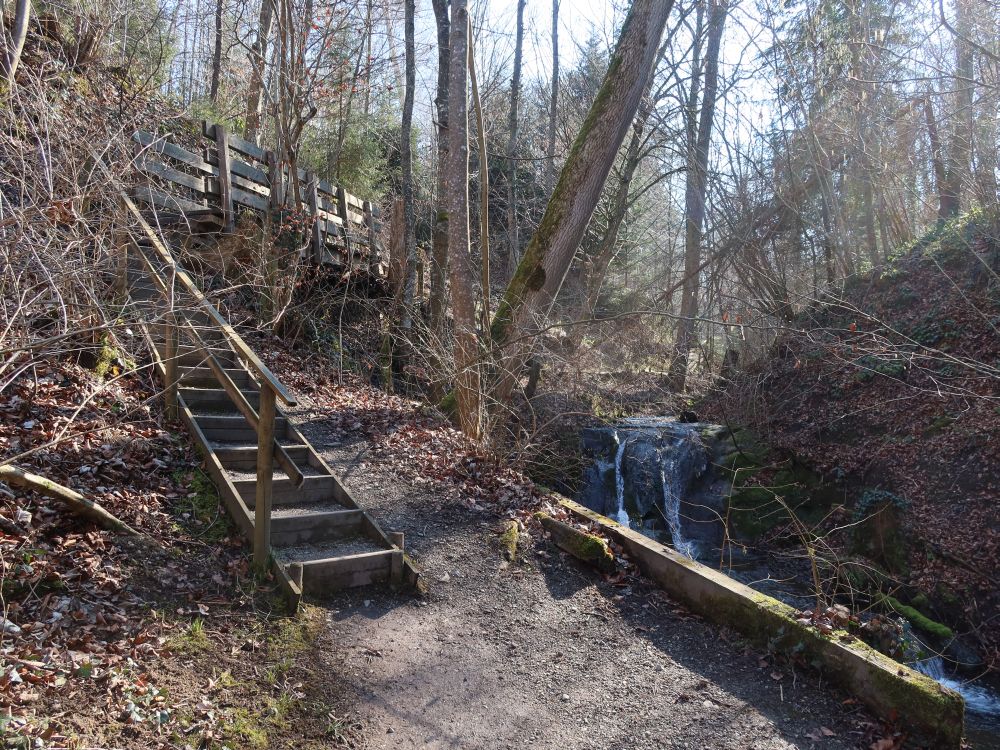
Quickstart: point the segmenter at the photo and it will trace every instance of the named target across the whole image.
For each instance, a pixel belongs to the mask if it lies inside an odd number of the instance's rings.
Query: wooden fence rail
[[[279,166],[275,154],[226,131],[225,126],[203,121],[201,134],[202,154],[197,154],[174,143],[167,137],[141,131],[134,132],[136,170],[147,179],[133,190],[133,197],[154,209],[164,218],[196,225],[208,224],[225,233],[234,231],[237,211],[249,211],[259,214],[279,208],[287,210],[295,208],[309,217],[310,239],[304,259],[319,265],[348,266],[355,270],[367,266],[369,271],[384,277],[383,248],[378,234],[381,227],[378,207],[303,169],[297,169],[302,200],[294,207],[288,165]]]

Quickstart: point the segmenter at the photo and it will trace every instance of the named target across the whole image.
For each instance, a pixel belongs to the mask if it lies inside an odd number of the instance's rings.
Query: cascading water
[[[685,540],[683,536],[680,513],[681,493],[673,471],[676,462],[661,457],[661,465],[660,470],[662,485],[664,514],[671,535],[672,545],[676,551],[692,559],[697,556],[697,543]],[[668,471],[668,465],[672,468]]]
[[[985,687],[953,678],[946,673],[944,660],[940,657],[933,657],[910,662],[912,668],[960,694],[965,701],[966,710],[986,716],[1000,716],[1000,697]]]
[[[727,448],[715,426],[695,423],[680,423],[673,419],[639,418],[625,420],[614,427],[589,428],[583,435],[584,448],[594,460],[587,471],[580,499],[586,506],[659,541],[671,544],[678,552],[693,559],[700,554],[711,559],[725,541],[718,520],[723,516],[730,479],[711,468],[724,465]],[[1000,694],[985,684],[963,681],[950,675],[942,658],[925,658],[928,649],[913,638],[918,647],[907,660],[912,667],[963,696],[968,713],[966,730],[976,747],[999,747],[994,741],[1000,732]],[[787,584],[766,592],[795,606],[802,606]],[[745,573],[751,586],[760,578],[760,566],[730,571],[736,578]],[[761,578],[771,579],[767,569]]]
[[[617,430],[615,430],[613,434],[617,447],[615,458],[615,481],[617,508],[613,517],[615,521],[627,527],[630,527],[630,519],[624,505],[624,475],[622,469],[622,463],[628,442],[628,436],[622,441]]]

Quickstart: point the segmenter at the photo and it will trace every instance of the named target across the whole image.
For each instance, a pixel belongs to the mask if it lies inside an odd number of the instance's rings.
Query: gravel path
[[[402,482],[367,454],[365,444],[341,444],[339,433],[314,415],[299,422],[304,432],[386,530],[405,531],[407,549],[424,573],[430,589],[424,596],[373,589],[344,592],[327,601],[329,627],[321,646],[343,704],[341,710],[364,725],[367,748],[551,748],[555,749],[728,748],[735,750],[794,748],[855,748],[863,741],[860,726],[868,718],[814,673],[776,665],[732,634],[707,625],[674,604],[643,579],[616,586],[563,555],[545,540],[535,539],[523,564],[504,564],[497,540],[502,521],[487,511],[469,510],[459,497],[442,496]]]

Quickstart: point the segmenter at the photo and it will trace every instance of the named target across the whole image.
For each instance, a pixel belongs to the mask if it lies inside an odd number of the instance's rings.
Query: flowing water
[[[627,527],[630,527],[630,519],[624,504],[624,475],[622,469],[622,463],[628,443],[628,436],[623,440],[616,429],[613,434],[618,447],[616,452],[614,465],[615,467],[615,481],[617,505],[617,509],[613,517],[615,521]]]
[[[631,518],[626,507],[626,459],[628,454],[630,493],[643,493],[647,508],[651,491],[659,478],[662,499],[655,509],[665,524],[674,550],[695,560],[701,551],[710,556],[719,551],[710,544],[705,550],[685,533],[685,524],[691,524],[681,509],[693,480],[701,477],[707,468],[707,451],[699,436],[698,425],[681,424],[672,420],[636,419],[626,421],[617,428],[607,428],[612,440],[609,450],[596,457],[594,491],[599,496],[603,467],[610,471],[612,449],[615,496],[601,511],[621,524],[651,535],[657,534],[648,527],[649,516]],[[967,732],[975,748],[1000,748],[1000,696],[985,685],[958,679],[948,673],[944,660],[940,657],[922,658],[913,657],[910,666],[963,696],[967,711]],[[659,465],[646,466],[646,475],[636,475],[636,460]],[[643,459],[635,454],[635,446],[648,448]],[[767,590],[768,594],[784,600],[783,593]]]
[[[678,477],[679,469],[685,463],[679,459],[677,453],[685,451],[683,444],[690,444],[685,440],[681,446],[673,447],[668,451],[670,455],[664,456],[662,450],[660,454],[660,474],[662,486],[664,515],[671,534],[672,545],[676,551],[692,559],[696,558],[698,553],[698,546],[696,542],[684,539],[680,510],[681,502],[683,498],[683,488],[682,477]]]
[[[909,663],[909,666],[962,695],[965,701],[966,710],[988,716],[1000,716],[1000,697],[986,687],[969,682],[956,679],[947,673],[944,660],[937,656]]]

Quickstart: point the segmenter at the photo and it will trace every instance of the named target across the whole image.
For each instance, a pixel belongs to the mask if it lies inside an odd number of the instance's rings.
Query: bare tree
[[[210,99],[213,104],[217,104],[221,78],[222,61],[223,39],[224,0],[217,0],[215,14],[215,30],[210,89]]]
[[[559,20],[560,0],[552,0],[552,75],[548,124],[546,157],[544,177],[544,186],[547,195],[551,195],[554,185],[554,171],[556,131],[556,122],[558,114],[559,80],[560,73],[559,68],[558,26]]]
[[[0,55],[0,71],[8,81],[9,85],[13,86],[17,69],[27,34],[28,26],[31,10],[31,0],[16,0],[15,11],[10,37],[6,44],[7,48],[6,54]]]
[[[670,385],[676,392],[683,392],[686,382],[689,353],[693,345],[698,303],[699,272],[707,187],[708,159],[717,96],[718,68],[721,40],[728,11],[727,0],[712,0],[710,10],[705,58],[704,83],[696,133],[692,125],[688,130],[688,152],[685,197],[685,234],[684,279],[680,312],[676,333],[675,354],[670,367]],[[693,110],[687,115],[693,124],[694,115]]]
[[[414,296],[416,269],[416,245],[413,190],[412,124],[415,87],[415,33],[414,28],[415,0],[405,0],[405,19],[404,26],[405,48],[405,91],[402,115],[400,152],[402,165],[402,190],[406,267],[403,291],[403,312],[402,329],[409,330],[412,324],[411,314]]]
[[[481,435],[480,390],[475,305],[473,297],[474,275],[470,248],[468,162],[468,49],[469,15],[467,0],[453,0],[450,39],[448,186],[448,241],[452,307],[454,319],[455,385],[457,417],[462,430],[473,439]]]
[[[443,335],[446,303],[446,281],[448,273],[448,195],[449,143],[450,139],[448,126],[449,116],[450,36],[449,0],[432,0],[435,17],[438,46],[438,67],[435,105],[437,116],[437,146],[436,205],[433,228],[433,246],[430,279],[431,283],[429,307],[431,329],[439,341]]]
[[[516,159],[518,128],[518,111],[520,95],[524,29],[524,12],[527,0],[517,0],[515,44],[508,121],[508,137],[506,153],[507,201],[506,211],[507,241],[507,266],[506,271],[509,276],[513,273],[520,254],[520,245],[517,210],[517,166]]]
[[[491,327],[493,344],[503,347],[524,332],[529,332],[537,326],[536,316],[547,317],[596,206],[619,149],[638,109],[672,5],[669,0],[634,0],[626,17],[605,78],[571,150],[541,221],[501,301]],[[518,345],[505,352],[507,363],[496,396],[501,400],[507,396],[527,354],[523,346]]]
[[[263,97],[263,89],[268,45],[272,30],[274,15],[274,0],[261,0],[261,4],[256,39],[250,52],[251,69],[247,100],[246,122],[244,130],[244,136],[248,141],[256,142],[259,135],[261,121]]]

